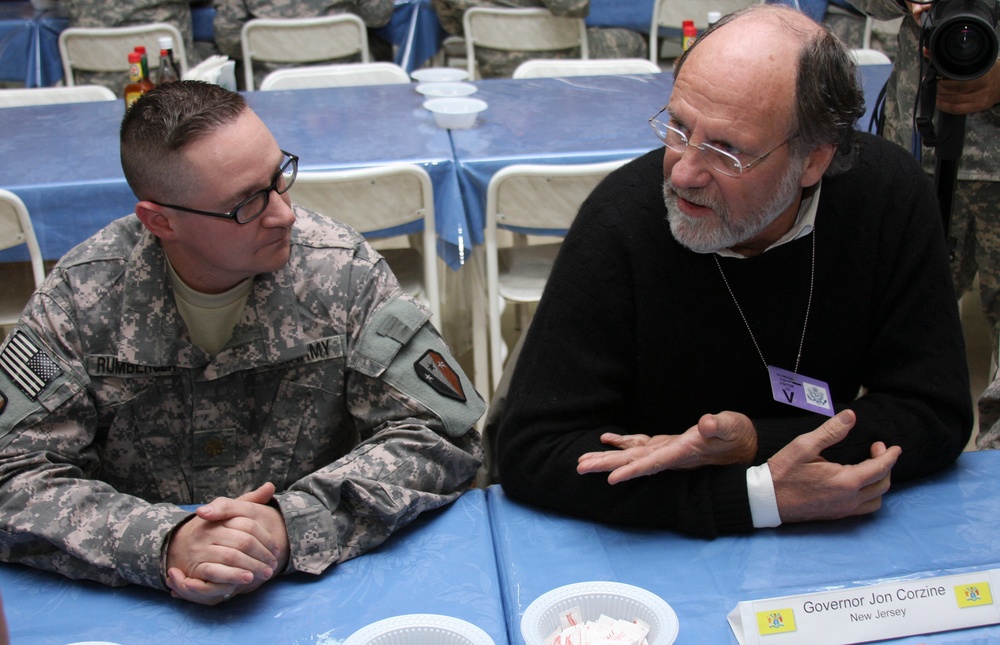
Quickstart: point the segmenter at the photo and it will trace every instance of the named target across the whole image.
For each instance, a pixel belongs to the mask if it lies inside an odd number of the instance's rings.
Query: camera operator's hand
[[[906,2],[907,5],[911,14],[918,24],[920,23],[920,17],[923,12],[929,10],[932,5],[928,4],[910,2]]]
[[[1000,65],[994,64],[992,68],[985,74],[975,79],[963,81],[944,79],[939,79],[937,85],[937,107],[943,112],[958,115],[968,114],[989,109],[1000,103]]]
[[[910,8],[910,13],[913,14],[913,19],[917,21],[917,24],[920,24],[920,14],[926,11],[929,11],[932,5],[913,2],[907,2],[906,6]]]

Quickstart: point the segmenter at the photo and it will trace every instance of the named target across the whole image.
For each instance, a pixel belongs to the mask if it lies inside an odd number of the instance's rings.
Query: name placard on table
[[[980,572],[884,583],[832,591],[740,602],[727,618],[740,644],[776,645],[788,642],[807,642],[817,645],[838,645],[933,633],[1000,623],[1000,611],[994,593],[1000,583],[1000,570],[994,569]]]

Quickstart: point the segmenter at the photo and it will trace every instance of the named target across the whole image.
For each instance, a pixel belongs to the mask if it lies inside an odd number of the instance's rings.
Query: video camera
[[[971,80],[983,75],[996,63],[999,47],[996,28],[1000,14],[1000,0],[938,0],[931,9],[923,25],[925,42],[929,50],[931,61],[940,77],[956,80]]]

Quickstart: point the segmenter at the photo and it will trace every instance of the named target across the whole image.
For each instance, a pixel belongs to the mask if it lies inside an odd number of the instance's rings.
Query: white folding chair
[[[373,167],[340,171],[306,172],[300,171],[290,191],[293,202],[347,224],[366,236],[385,258],[405,291],[422,299],[432,311],[434,324],[440,328],[441,319],[432,180],[424,168],[415,164],[397,163]],[[416,221],[423,221],[423,231],[419,235],[419,242],[412,243],[410,235],[383,232]],[[398,242],[406,242],[406,247],[399,248]]]
[[[533,59],[520,64],[513,73],[513,78],[563,77],[574,76],[624,74],[639,74],[658,73],[662,71],[657,64],[643,58],[624,58],[620,59],[588,59],[584,60],[570,59]]]
[[[20,245],[26,245],[29,253],[31,271],[17,263],[0,264],[0,283],[4,284],[0,291],[0,340],[4,337],[8,329],[16,323],[31,295],[44,279],[44,268],[42,256],[26,206],[18,196],[9,191],[0,189],[0,251]]]
[[[476,78],[476,65],[475,50],[477,46],[496,50],[530,52],[557,51],[579,48],[581,60],[589,58],[586,28],[583,18],[557,17],[544,8],[511,8],[471,7],[463,15],[463,25],[466,48],[467,66],[470,80]]]
[[[260,84],[260,91],[386,84],[411,83],[408,73],[397,64],[385,62],[368,62],[286,68],[269,73]]]
[[[892,60],[884,53],[878,50],[872,49],[865,49],[853,49],[849,51],[856,65],[869,65],[892,64]]]
[[[702,0],[655,0],[653,8],[650,30],[649,53],[651,62],[657,63],[659,58],[658,33],[661,27],[671,28],[680,31],[684,20],[693,20],[696,28],[700,32],[708,27],[707,16],[709,11],[718,11],[723,15],[750,5],[761,3],[765,0],[717,0],[707,3]]]
[[[76,85],[67,87],[52,87],[12,88],[0,89],[0,108],[65,103],[72,103],[117,100],[117,96],[109,89],[103,86],[95,85]]]
[[[74,85],[74,71],[107,72],[119,72],[126,76],[129,70],[128,55],[138,45],[145,46],[150,71],[159,66],[159,37],[170,36],[174,44],[174,55],[184,75],[188,70],[187,56],[183,38],[177,27],[167,23],[152,23],[135,26],[100,28],[69,27],[61,32],[58,41],[66,86]]]
[[[524,305],[539,301],[561,243],[561,238],[569,228],[586,198],[606,175],[629,161],[623,159],[601,163],[544,165],[536,164],[517,164],[501,169],[490,180],[487,193],[485,239],[487,301],[491,377],[493,388],[499,383],[503,367],[503,347],[500,322],[500,299],[520,306],[521,328],[525,329],[530,320]],[[509,230],[514,236],[514,246],[498,248],[497,229]],[[558,240],[551,243],[527,244],[527,235],[555,236]],[[480,330],[475,336],[483,337]]]
[[[241,47],[246,90],[254,90],[253,61],[296,65],[344,59],[355,56],[365,63],[370,61],[367,32],[364,22],[354,14],[345,13],[321,17],[276,19],[255,18],[245,23],[241,30]]]

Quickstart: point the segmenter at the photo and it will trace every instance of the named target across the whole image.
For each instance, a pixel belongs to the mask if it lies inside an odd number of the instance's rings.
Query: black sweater
[[[681,434],[704,414],[732,410],[751,417],[758,432],[757,464],[764,462],[798,435],[820,426],[825,417],[774,401],[765,368],[711,254],[696,254],[677,244],[670,232],[662,195],[662,147],[613,172],[589,197],[567,236],[527,336],[513,377],[497,440],[501,484],[511,497],[587,518],[618,523],[669,528],[709,536],[752,529],[744,466],[706,467],[693,470],[669,471],[609,486],[606,472],[581,476],[574,470],[581,453],[606,449],[599,440],[601,433]],[[808,300],[813,237],[816,245],[815,286],[799,373],[829,383],[836,409],[853,408],[859,421],[844,440],[823,453],[828,460],[855,464],[868,458],[874,441],[903,447],[891,479],[896,483],[931,473],[951,463],[967,444],[973,423],[963,339],[933,186],[911,157],[894,145],[864,134],[860,159],[848,173],[824,179],[814,233],[749,259],[718,258],[767,364],[793,370]]]

